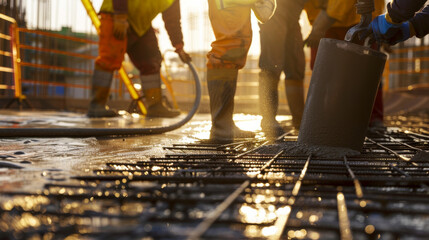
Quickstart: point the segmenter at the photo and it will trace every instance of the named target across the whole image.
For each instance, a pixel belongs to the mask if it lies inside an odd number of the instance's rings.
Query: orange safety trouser
[[[122,40],[119,40],[113,36],[113,18],[111,14],[101,13],[101,20],[99,44],[99,55],[95,62],[97,67],[107,71],[114,71],[119,69],[124,59],[124,54],[127,53],[135,67],[139,70],[141,75],[149,75],[159,73],[161,67],[162,57],[158,45],[158,41],[154,30],[151,26],[144,35],[140,36],[131,28],[128,31],[126,38]]]
[[[251,8],[248,6],[242,6],[226,8],[222,10],[217,9],[215,2],[215,0],[208,0],[209,6],[209,17],[216,40],[211,43],[212,50],[207,55],[208,59],[207,68],[220,68],[239,69],[243,68],[246,62],[247,54],[251,44],[252,38],[251,19],[250,21],[251,13]]]
[[[384,117],[383,94],[382,89],[382,82],[380,82],[372,112],[370,120],[371,122],[375,121],[380,120],[382,121]],[[336,39],[340,40],[344,40],[346,34],[350,27],[332,27],[326,32],[325,37],[328,38]],[[311,60],[310,64],[312,70],[313,69],[317,53],[317,48],[312,48],[311,51]],[[376,46],[372,46],[373,48]]]
[[[95,61],[96,65],[104,70],[109,71],[114,71],[119,69],[124,59],[124,54],[126,53],[127,43],[127,38],[120,40],[113,36],[113,16],[110,14],[103,14],[102,12],[100,20],[101,20],[99,42],[99,55]]]

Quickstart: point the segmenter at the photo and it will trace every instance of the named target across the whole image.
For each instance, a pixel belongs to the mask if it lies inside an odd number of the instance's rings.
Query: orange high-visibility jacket
[[[321,9],[325,9],[328,15],[332,18],[337,20],[332,27],[347,27],[352,26],[358,24],[360,20],[360,16],[356,12],[355,4],[357,3],[357,0],[309,0],[305,5],[304,9],[307,13],[308,18],[311,24],[312,24]],[[373,18],[385,12],[385,4],[384,0],[374,0],[375,10],[373,13]]]

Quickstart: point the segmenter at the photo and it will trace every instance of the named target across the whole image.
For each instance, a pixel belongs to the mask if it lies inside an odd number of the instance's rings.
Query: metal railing
[[[96,58],[93,55],[76,51],[78,47],[90,47],[98,42],[80,37],[69,36],[53,32],[37,30],[32,30],[18,27],[14,19],[0,13],[0,19],[10,22],[10,35],[0,33],[0,38],[10,42],[10,51],[5,50],[0,50],[0,54],[4,56],[9,57],[13,67],[1,66],[0,71],[13,74],[13,83],[4,81],[0,83],[1,89],[10,90],[14,90],[14,95],[13,100],[18,100],[19,104],[27,99],[23,93],[23,89],[33,97],[46,97],[53,94],[50,88],[62,88],[64,91],[76,88],[85,90],[89,88],[89,84],[83,83],[85,78],[92,74],[92,61]],[[68,83],[64,80],[65,76],[72,76],[79,75],[81,80],[75,83]],[[1,95],[5,98],[10,98],[9,92],[3,91]],[[123,95],[120,89],[114,89],[113,92],[118,92]],[[58,76],[64,81],[55,81]],[[82,65],[82,61],[86,61],[83,67],[78,65]],[[74,45],[74,48],[64,47]],[[6,107],[10,106],[12,102],[9,102]],[[86,96],[82,92],[81,95]]]

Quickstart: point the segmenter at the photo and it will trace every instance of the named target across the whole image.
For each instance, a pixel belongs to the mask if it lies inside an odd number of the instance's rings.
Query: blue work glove
[[[398,43],[406,40],[411,37],[410,30],[410,23],[407,21],[402,23],[396,24],[388,20],[390,18],[387,14],[383,14],[376,17],[370,24],[367,31],[363,34],[363,38],[372,35],[372,36],[378,44],[386,43],[390,45],[394,45]]]

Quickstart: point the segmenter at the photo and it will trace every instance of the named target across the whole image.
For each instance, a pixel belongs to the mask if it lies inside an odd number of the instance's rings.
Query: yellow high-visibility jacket
[[[173,4],[175,0],[123,0],[128,2],[128,21],[130,25],[137,34],[141,36],[151,27],[151,23],[154,18],[160,13],[164,11],[168,8]],[[113,0],[104,0],[99,12],[114,13]]]
[[[357,0],[310,0],[306,3],[304,8],[307,14],[309,20],[311,24],[312,24],[321,9],[325,9],[328,15],[332,18],[337,20],[332,27],[347,27],[352,26],[358,24],[360,20],[360,16],[356,12],[355,4],[357,3]],[[373,18],[385,12],[385,4],[384,0],[374,0],[375,10],[373,13]]]

